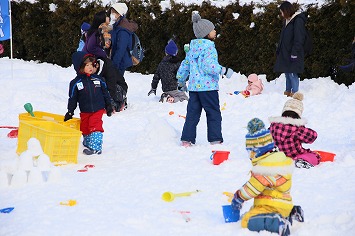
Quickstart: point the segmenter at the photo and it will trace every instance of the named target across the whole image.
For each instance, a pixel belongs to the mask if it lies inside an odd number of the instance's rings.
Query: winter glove
[[[186,83],[179,83],[178,86],[178,90],[180,91],[187,92],[187,90]]]
[[[73,118],[73,113],[70,113],[69,111],[65,114],[64,118],[64,122],[65,122]]]
[[[235,96],[236,95],[238,95],[242,92],[240,91],[234,91]]]
[[[293,62],[296,62],[298,60],[297,56],[291,55],[290,59],[292,63]]]
[[[240,199],[237,194],[236,192],[234,195],[234,198],[232,199],[231,206],[234,211],[240,211],[241,207],[242,209],[242,205],[244,201],[245,200]]]
[[[156,94],[156,89],[150,88],[152,89],[148,92],[148,96],[150,96],[150,94],[154,93],[155,96]]]
[[[222,67],[221,74],[223,76],[227,77],[228,79],[231,78],[232,74],[233,76],[234,71],[232,69],[224,67]]]
[[[115,109],[116,105],[114,101],[111,102],[111,103],[107,105],[105,109],[106,109],[106,113],[109,118],[115,111]]]

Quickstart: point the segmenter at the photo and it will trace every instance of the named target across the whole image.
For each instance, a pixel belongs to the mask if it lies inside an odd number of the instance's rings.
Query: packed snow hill
[[[147,96],[153,76],[126,72],[128,87],[128,109],[110,117],[104,116],[103,151],[101,155],[86,156],[81,152],[84,148],[80,142],[77,158],[79,163],[50,167],[56,178],[51,179],[40,170],[32,180],[26,183],[4,186],[0,187],[0,208],[9,213],[0,213],[0,235],[141,235],[202,235],[271,235],[265,231],[257,233],[242,228],[240,223],[225,223],[221,206],[231,204],[224,192],[233,193],[249,179],[252,166],[244,144],[248,121],[256,116],[265,122],[266,128],[270,125],[268,117],[279,116],[288,98],[283,95],[285,80],[283,75],[269,82],[264,75],[258,75],[265,86],[262,94],[246,98],[241,94],[236,95],[233,91],[242,91],[247,85],[247,76],[235,72],[230,79],[221,79],[219,93],[222,116],[222,130],[224,141],[223,145],[210,145],[206,136],[206,119],[204,113],[198,126],[196,145],[186,148],[180,146],[180,138],[186,112],[186,101],[176,103],[158,102],[162,91],[159,83],[156,96]],[[354,84],[348,87],[334,83],[330,78],[311,78],[300,81],[300,90],[304,95],[304,111],[302,116],[308,121],[307,126],[317,131],[318,137],[313,144],[304,145],[313,150],[322,150],[337,154],[333,162],[321,162],[318,166],[308,169],[294,169],[291,194],[295,205],[300,205],[304,211],[304,223],[295,221],[290,229],[292,235],[352,235],[355,229],[353,196],[355,192],[354,181],[349,175],[355,167],[355,140],[353,136],[355,129],[351,122],[354,118]],[[69,83],[76,75],[73,67],[66,68],[46,63],[29,62],[17,59],[1,58],[0,80],[6,85],[1,87],[0,119],[3,126],[19,127],[19,114],[25,113],[24,104],[31,103],[35,112],[40,111],[64,116],[67,110],[68,89]],[[6,172],[9,181],[17,167],[17,139],[6,136],[12,129],[0,128],[1,172]],[[210,158],[212,151],[230,151],[228,159],[216,166]],[[170,202],[163,201],[162,196],[164,192],[180,193],[193,192],[187,196],[177,196]],[[241,214],[246,213],[252,205],[253,200],[243,203]],[[78,117],[78,108],[73,117]],[[42,179],[37,176],[42,172]]]

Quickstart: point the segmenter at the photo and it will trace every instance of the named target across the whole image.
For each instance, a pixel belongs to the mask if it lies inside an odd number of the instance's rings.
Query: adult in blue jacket
[[[291,3],[285,0],[280,6],[280,12],[282,16],[285,20],[283,26],[280,37],[277,50],[277,57],[276,62],[274,66],[274,72],[278,72],[285,73],[286,81],[286,88],[284,92],[285,95],[291,97],[299,90],[299,74],[304,72],[304,61],[305,57],[303,44],[304,45],[306,35],[306,31],[305,24],[307,20],[307,17],[305,13],[296,12],[295,9]]]
[[[111,32],[112,47],[111,50],[111,58],[114,64],[119,71],[123,77],[125,70],[133,65],[130,52],[133,46],[132,43],[132,33],[136,31],[138,27],[137,23],[127,20],[125,16],[128,10],[128,8],[125,3],[114,3],[110,9],[110,18],[111,22],[114,22],[113,26],[113,30]]]

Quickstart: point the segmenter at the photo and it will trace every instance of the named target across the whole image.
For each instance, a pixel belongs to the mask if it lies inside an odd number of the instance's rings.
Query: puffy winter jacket
[[[190,49],[187,54],[184,60],[183,60],[177,73],[177,79],[180,84],[184,84],[189,75],[188,90],[197,92],[202,91],[208,91],[219,90],[219,86],[218,84],[221,71],[222,67],[218,62],[218,54],[213,41],[206,39],[195,39],[190,42]]]
[[[93,75],[81,74],[79,71],[80,67],[88,53],[81,51],[74,53],[72,57],[73,64],[77,74],[76,78],[71,81],[69,87],[68,111],[73,114],[79,102],[79,108],[81,112],[95,112],[99,110],[104,109],[109,105],[110,105],[112,100],[108,92],[106,84],[99,75]]]
[[[270,117],[269,120],[271,124],[269,129],[272,136],[274,140],[276,146],[289,157],[294,158],[301,154],[308,153],[312,151],[310,149],[306,149],[302,147],[302,143],[312,144],[317,138],[317,132],[309,128],[305,127],[306,120],[302,119],[295,119],[288,117]]]
[[[252,160],[253,167],[251,171],[251,177],[236,193],[238,197],[246,201],[254,197],[254,207],[265,208],[265,211],[273,208],[273,213],[278,213],[285,217],[289,215],[293,207],[292,198],[290,194],[292,183],[292,174],[294,167],[293,161],[282,152],[269,152],[261,156]],[[242,219],[242,227],[246,228],[249,218],[249,214],[245,214]]]

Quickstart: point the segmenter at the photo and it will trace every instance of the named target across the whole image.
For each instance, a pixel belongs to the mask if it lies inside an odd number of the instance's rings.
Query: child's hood
[[[271,176],[279,174],[279,175],[283,175],[292,174],[294,167],[293,160],[285,155],[283,152],[270,152],[272,153],[267,153],[262,156],[258,158],[255,158],[252,162],[253,167],[252,168],[252,172],[256,174],[265,175],[271,175]]]
[[[214,42],[208,39],[195,39],[191,41],[190,45],[190,49],[188,53],[191,57],[196,58],[197,58],[207,49],[212,47],[215,48],[215,46]]]
[[[305,126],[307,124],[307,120],[303,118],[299,119],[296,119],[289,117],[275,116],[277,117],[269,117],[269,122],[272,123],[280,123],[285,125],[289,125],[300,126]]]
[[[88,56],[93,56],[93,55],[83,51],[77,51],[72,54],[72,61],[74,68],[77,73],[78,75],[79,73],[80,67],[84,61]]]

